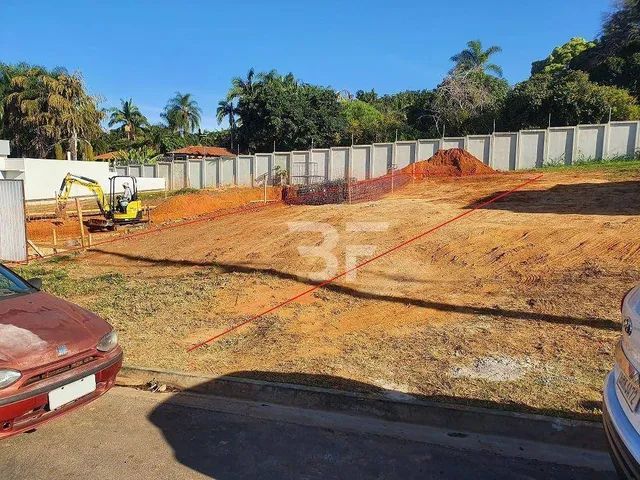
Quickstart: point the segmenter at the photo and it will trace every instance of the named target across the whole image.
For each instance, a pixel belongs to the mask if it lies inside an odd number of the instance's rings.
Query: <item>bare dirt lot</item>
[[[531,172],[472,178],[434,179],[411,184],[381,200],[351,205],[279,206],[177,228],[97,247],[93,252],[39,263],[24,268],[24,275],[44,275],[46,288],[105,316],[118,328],[128,364],[221,374],[243,371],[246,376],[292,380],[314,378],[326,386],[360,385],[362,389],[383,389],[429,398],[586,418],[599,414],[602,382],[613,361],[612,349],[619,334],[619,303],[624,292],[640,279],[640,169],[623,170],[591,169],[547,172],[539,182],[366,266],[353,281],[341,280],[189,354],[187,348],[311,286],[310,272],[324,269],[323,259],[300,256],[298,245],[320,245],[322,234],[290,232],[289,222],[321,222],[333,227],[338,236],[334,252],[343,270],[347,246],[375,244],[377,253],[463,212],[484,199],[515,186],[532,176]],[[381,222],[388,225],[386,231],[348,231],[351,222]]]

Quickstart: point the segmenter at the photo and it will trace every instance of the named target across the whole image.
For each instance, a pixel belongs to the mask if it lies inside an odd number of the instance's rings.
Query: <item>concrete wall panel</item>
[[[347,166],[349,159],[349,147],[338,147],[336,148],[332,148],[330,154],[330,165],[329,180],[341,180],[347,178]]]
[[[187,171],[187,166],[186,162],[182,161],[173,161],[173,175],[171,189],[176,190],[188,187],[187,186],[187,178],[188,174]]]
[[[448,138],[444,138],[443,140],[443,144],[442,149],[463,148],[464,148],[465,138],[461,137],[450,137]]]
[[[189,187],[199,189],[204,187],[204,184],[202,180],[202,161],[198,160],[191,160],[188,162],[189,176]]]
[[[205,176],[204,180],[206,188],[216,188],[219,184],[219,180],[218,176],[219,172],[218,169],[219,159],[210,159],[205,161],[206,163],[205,172]]]
[[[609,146],[607,154],[607,157],[613,157],[622,155],[626,156],[630,156],[634,155],[636,148],[636,139],[638,131],[638,122],[612,122],[609,126]]]
[[[153,165],[144,165],[143,167],[142,176],[145,177],[156,177],[156,173],[155,166]]]
[[[418,146],[417,161],[426,160],[432,157],[437,151],[440,147],[440,139],[430,139],[426,140],[422,139],[423,140],[418,140]]]
[[[318,176],[318,178],[313,179],[315,182],[324,181],[329,178],[329,163],[330,149],[323,149],[321,150],[313,150],[312,153],[311,160],[312,164],[315,164],[315,173],[312,171],[311,173]]]
[[[170,188],[171,184],[171,164],[169,163],[158,163],[157,168],[157,170],[158,176],[165,179],[165,183],[168,188]]]
[[[368,178],[371,170],[371,146],[352,146],[353,157],[351,163],[351,177],[360,180]]]
[[[253,156],[246,155],[248,156],[237,156],[237,185],[244,186],[252,186],[252,166]]]
[[[515,169],[517,144],[518,133],[496,133],[494,136],[494,150],[492,156],[492,168],[505,171]]]
[[[290,163],[291,153],[274,153],[274,161],[273,168],[279,167],[284,170],[290,171],[291,166]]]
[[[372,168],[369,177],[372,178],[378,177],[387,174],[391,165],[393,157],[393,143],[385,143],[373,144],[373,159]]]
[[[220,177],[221,175],[220,184],[223,185],[235,185],[235,158],[220,158]]]
[[[416,161],[416,150],[417,142],[398,142],[396,145],[396,157],[394,161],[396,169],[400,169]]]
[[[518,163],[517,168],[522,169],[538,168],[543,166],[544,155],[545,131],[522,131],[520,134],[520,142]]]
[[[571,164],[573,160],[572,155],[573,150],[574,128],[572,127],[568,127],[566,128],[553,128],[549,129],[548,137],[547,158],[547,164],[553,164],[562,163],[567,165]]]
[[[605,125],[586,125],[584,126],[578,126],[578,141],[576,153],[577,157],[575,160],[578,161],[592,159],[602,159],[604,153]]]
[[[129,171],[128,175],[131,176],[136,177],[140,177],[144,176],[143,174],[143,170],[142,165],[129,165]]]
[[[469,136],[467,140],[467,150],[473,155],[480,160],[485,164],[488,165],[490,160],[490,152],[491,138],[490,134],[485,136]]]
[[[310,173],[309,156],[309,152],[305,151],[294,151],[291,155],[291,162],[292,160],[290,176],[292,184],[308,184],[308,176]]]
[[[266,173],[269,173],[271,169],[272,159],[272,154],[255,154],[255,178],[259,178]]]

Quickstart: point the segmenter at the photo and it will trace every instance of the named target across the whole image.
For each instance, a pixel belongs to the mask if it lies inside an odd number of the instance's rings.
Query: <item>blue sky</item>
[[[290,71],[304,81],[352,91],[372,88],[381,93],[435,87],[450,67],[449,57],[463,48],[467,40],[479,38],[485,45],[501,45],[504,51],[494,59],[503,67],[506,78],[513,84],[528,77],[531,61],[546,57],[552,48],[574,36],[595,37],[599,32],[602,16],[612,6],[609,0],[457,1],[268,1],[148,1],[0,0],[0,61],[11,63],[20,61],[81,71],[91,92],[103,96],[105,107],[117,105],[120,98],[132,98],[150,120],[157,121],[168,98],[176,91],[191,92],[203,109],[203,128],[219,128],[215,119],[215,105],[225,95],[232,77],[245,74],[248,69]]]

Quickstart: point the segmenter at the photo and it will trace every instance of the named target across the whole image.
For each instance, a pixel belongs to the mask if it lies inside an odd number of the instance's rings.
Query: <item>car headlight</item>
[[[19,371],[5,369],[7,370],[0,370],[0,389],[5,388],[13,384],[20,379],[22,375]]]
[[[112,350],[117,346],[118,342],[118,337],[116,332],[117,331],[113,330],[102,337],[100,341],[97,345],[97,350],[104,352],[108,352]]]

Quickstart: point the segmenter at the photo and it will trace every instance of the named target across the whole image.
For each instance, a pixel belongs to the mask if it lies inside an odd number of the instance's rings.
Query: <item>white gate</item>
[[[22,180],[0,180],[0,261],[8,261],[17,262],[27,260],[27,249],[26,226],[24,199],[24,186]]]

